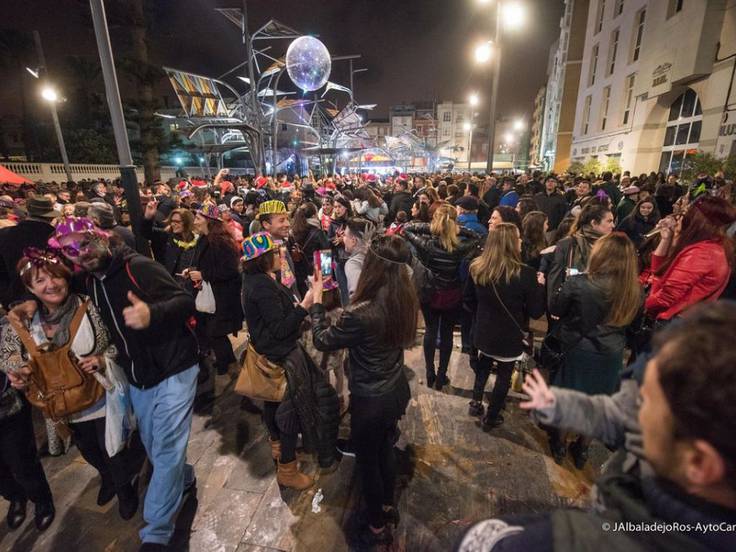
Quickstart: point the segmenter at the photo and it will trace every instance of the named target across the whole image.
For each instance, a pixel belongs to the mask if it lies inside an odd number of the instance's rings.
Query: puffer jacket
[[[465,228],[459,228],[459,234],[461,241],[452,253],[445,250],[437,237],[431,234],[429,223],[416,223],[412,222],[405,226],[404,235],[415,248],[422,264],[427,267],[432,274],[434,287],[439,290],[460,288],[462,284],[460,270],[462,263],[476,252],[481,238],[477,233]]]
[[[723,245],[720,241],[709,240],[696,243],[683,249],[663,275],[654,277],[651,289],[645,303],[646,312],[660,320],[668,320],[680,314],[687,308],[701,301],[716,301],[728,284],[731,272]],[[665,257],[652,255],[652,272],[656,272],[666,261]]]
[[[565,347],[605,354],[623,351],[625,344],[625,327],[617,327],[606,325],[604,321],[608,318],[611,305],[604,291],[592,283],[585,273],[567,278],[558,293],[554,294],[549,306],[550,315],[560,317],[559,330],[559,337]]]
[[[310,310],[314,347],[321,351],[332,351],[347,348],[349,352],[348,384],[351,394],[363,397],[379,396],[396,391],[406,384],[406,377],[404,373],[404,356],[402,348],[387,347],[377,330],[387,321],[377,321],[378,314],[368,301],[346,307],[336,325],[331,325],[323,305],[315,303]]]

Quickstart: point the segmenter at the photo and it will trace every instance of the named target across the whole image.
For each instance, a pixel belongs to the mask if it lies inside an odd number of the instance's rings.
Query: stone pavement
[[[421,348],[417,346],[406,354],[413,399],[401,424],[402,435],[397,445],[400,473],[396,498],[401,519],[391,551],[450,551],[459,536],[471,522],[493,516],[539,511],[562,505],[584,505],[592,481],[606,455],[601,447],[593,447],[591,464],[581,473],[569,461],[558,467],[548,455],[545,436],[518,407],[518,400],[508,399],[504,424],[486,435],[466,412],[473,380],[466,356],[454,351],[449,374],[452,385],[443,392],[426,389]],[[335,473],[318,477],[313,489],[300,493],[277,487],[266,431],[257,414],[245,410],[229,386],[215,401],[195,415],[188,453],[198,479],[196,496],[191,496],[180,510],[172,551],[240,552],[295,551],[315,552],[352,550],[349,536],[359,521],[360,491],[354,468],[354,458],[345,457]],[[140,511],[129,523],[118,518],[116,500],[101,509],[95,502],[100,481],[74,448],[59,458],[42,459],[56,501],[57,519],[47,532],[40,535],[32,524],[32,505],[27,522],[19,529],[10,533],[4,522],[7,503],[0,500],[0,550],[50,552],[79,550],[86,552],[126,552],[138,550],[137,532],[143,524]],[[316,472],[315,458],[302,454],[308,472]],[[325,498],[314,500],[318,489]]]

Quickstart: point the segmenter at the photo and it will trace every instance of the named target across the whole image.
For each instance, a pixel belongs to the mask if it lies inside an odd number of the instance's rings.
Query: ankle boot
[[[269,437],[269,442],[271,449],[271,455],[274,462],[276,462],[279,460],[281,452],[281,444],[279,440],[271,440]]]
[[[297,460],[287,463],[278,462],[277,479],[278,485],[299,490],[303,490],[309,488],[313,483],[312,477],[301,473],[298,469]]]

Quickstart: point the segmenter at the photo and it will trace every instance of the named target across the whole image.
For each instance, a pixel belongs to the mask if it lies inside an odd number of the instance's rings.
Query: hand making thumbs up
[[[127,296],[132,306],[123,309],[123,314],[126,326],[138,330],[147,328],[150,324],[150,309],[147,303],[144,302],[131,291],[129,291]]]

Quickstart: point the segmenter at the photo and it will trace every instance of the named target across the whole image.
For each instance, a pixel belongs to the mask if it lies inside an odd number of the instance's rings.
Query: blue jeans
[[[145,498],[143,515],[147,524],[140,532],[141,541],[167,545],[174,531],[174,517],[182,502],[183,489],[194,481],[193,467],[185,463],[187,446],[191,428],[193,405],[199,367],[196,363],[191,368],[167,378],[154,387],[143,390],[130,386],[130,394],[134,412],[137,418],[141,439],[154,469]]]

